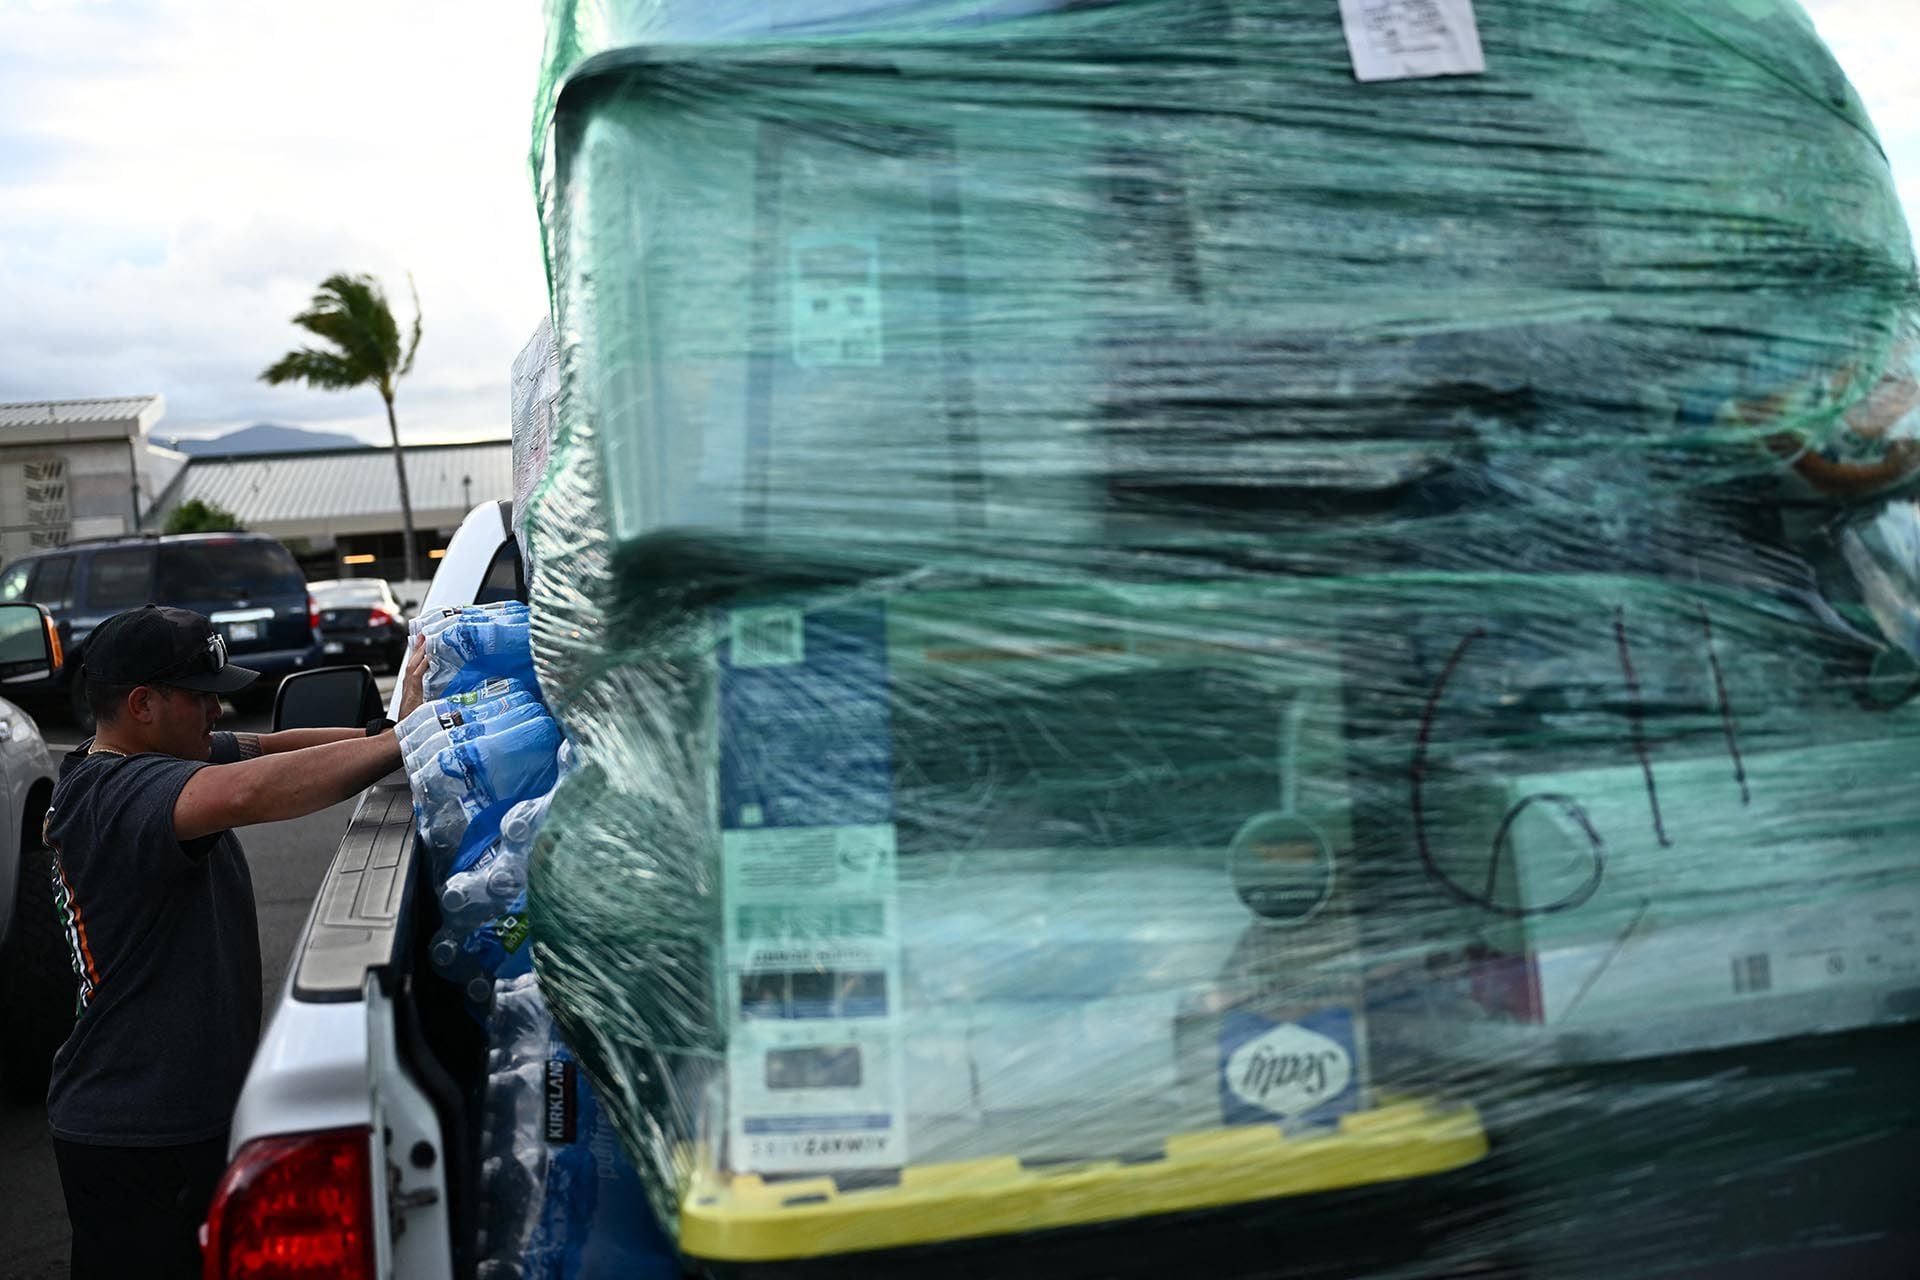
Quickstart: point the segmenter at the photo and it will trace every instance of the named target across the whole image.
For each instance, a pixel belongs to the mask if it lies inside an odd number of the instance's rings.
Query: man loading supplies
[[[401,765],[393,722],[379,719],[360,729],[305,729],[262,736],[214,732],[222,696],[251,685],[258,673],[228,663],[224,642],[204,615],[149,605],[114,616],[95,628],[82,667],[98,733],[62,761],[45,828],[55,867],[55,894],[79,981],[80,1013],[52,1068],[47,1112],[72,1231],[73,1277],[199,1276],[198,1228],[226,1162],[229,1122],[261,1030],[262,975],[252,882],[234,827],[303,817],[352,797]],[[421,702],[425,653],[417,650],[404,675],[402,715]]]

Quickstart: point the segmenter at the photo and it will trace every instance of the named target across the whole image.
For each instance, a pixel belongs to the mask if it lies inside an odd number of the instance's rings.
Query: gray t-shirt
[[[173,808],[188,779],[207,764],[162,754],[87,754],[89,741],[63,759],[46,823],[55,862],[55,896],[79,981],[81,1007],[75,1027],[54,1058],[47,1108],[53,1136],[72,1142],[120,1146],[164,1146],[207,1140],[226,1132],[260,1032],[262,971],[250,870],[237,840],[229,830],[182,843],[174,834]],[[233,734],[215,733],[211,764],[239,758]]]

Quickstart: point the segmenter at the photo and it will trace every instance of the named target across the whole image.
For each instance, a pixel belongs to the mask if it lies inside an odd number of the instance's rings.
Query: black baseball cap
[[[253,684],[260,672],[228,663],[225,639],[203,614],[177,608],[149,605],[112,616],[96,627],[88,637],[83,667],[87,679],[111,685],[162,685],[202,692],[233,693]]]

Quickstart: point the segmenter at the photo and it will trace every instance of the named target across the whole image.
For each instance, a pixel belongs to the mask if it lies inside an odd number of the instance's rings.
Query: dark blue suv
[[[322,664],[317,612],[304,577],[290,551],[272,538],[242,532],[110,539],[77,543],[20,558],[0,572],[0,602],[25,599],[45,606],[52,613],[67,653],[61,672],[37,685],[9,686],[8,697],[62,696],[75,722],[90,732],[91,722],[78,677],[89,633],[100,622],[119,611],[151,603],[181,607],[206,614],[224,636],[234,662],[262,671],[263,677],[245,697],[246,703],[265,703],[286,673]]]

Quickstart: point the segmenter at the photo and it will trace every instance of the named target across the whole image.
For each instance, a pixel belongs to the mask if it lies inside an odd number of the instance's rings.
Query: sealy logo
[[[1335,1039],[1290,1022],[1275,1027],[1239,1046],[1226,1061],[1224,1073],[1227,1088],[1243,1103],[1285,1118],[1303,1114],[1342,1094],[1353,1080],[1353,1063],[1348,1050]]]

